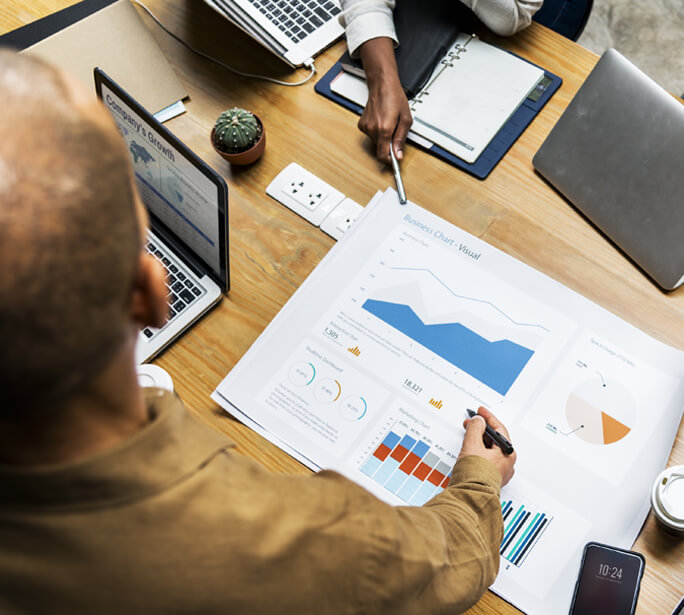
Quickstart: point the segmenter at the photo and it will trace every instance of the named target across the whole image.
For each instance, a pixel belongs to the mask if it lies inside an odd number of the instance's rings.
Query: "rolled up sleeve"
[[[512,35],[529,26],[535,13],[541,8],[543,0],[462,0],[463,4],[470,8],[485,25],[495,33],[504,36]]]
[[[366,41],[374,38],[385,37],[392,39],[397,46],[397,39],[393,19],[394,0],[341,0],[342,11],[339,22],[345,27],[348,48],[352,57],[358,57],[358,48]]]

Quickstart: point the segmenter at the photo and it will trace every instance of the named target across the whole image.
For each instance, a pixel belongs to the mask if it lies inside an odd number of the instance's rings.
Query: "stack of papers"
[[[421,505],[446,487],[451,469],[461,447],[466,409],[486,405],[508,426],[518,457],[515,476],[500,496],[505,533],[500,549],[502,567],[492,589],[527,613],[538,615],[568,612],[584,543],[592,540],[628,548],[636,538],[648,512],[650,486],[667,461],[684,407],[684,353],[657,341],[582,296],[413,203],[400,207],[396,192],[389,190],[373,199],[351,229],[327,255],[212,395],[221,406],[313,469],[334,468],[390,504]]]

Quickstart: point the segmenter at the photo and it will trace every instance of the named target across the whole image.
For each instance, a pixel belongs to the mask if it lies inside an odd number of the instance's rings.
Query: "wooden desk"
[[[376,161],[368,140],[356,128],[357,116],[314,93],[313,81],[300,88],[289,88],[238,77],[186,50],[143,16],[189,92],[188,112],[166,125],[227,179],[230,191],[230,240],[231,292],[221,304],[156,361],[172,374],[177,390],[192,413],[237,441],[241,452],[257,459],[276,472],[309,473],[303,466],[223,412],[208,396],[333,244],[333,240],[266,196],[265,187],[281,169],[294,160],[363,205],[378,190],[394,184],[391,172]],[[563,85],[485,182],[476,179],[409,145],[401,169],[410,199],[573,289],[668,344],[684,349],[684,291],[664,295],[535,173],[530,160],[597,60],[594,54],[534,23],[529,29],[512,39],[495,41],[564,78]],[[294,81],[291,70],[197,0],[147,0],[148,5],[168,27],[192,44],[240,69]],[[634,548],[646,555],[647,565],[637,611],[640,615],[669,614],[684,591],[684,542],[677,543],[661,534],[650,515]],[[215,118],[223,109],[237,105],[255,111],[266,124],[267,146],[263,158],[249,168],[232,168],[212,150],[208,137]],[[71,0],[9,0],[0,6],[0,34],[76,2]],[[520,612],[489,592],[468,615],[514,614]],[[315,60],[321,76],[345,49],[341,42]],[[669,464],[684,464],[684,429],[681,425]]]

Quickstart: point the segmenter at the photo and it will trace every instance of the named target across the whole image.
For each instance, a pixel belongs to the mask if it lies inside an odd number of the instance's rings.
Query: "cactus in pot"
[[[219,151],[228,154],[234,154],[246,151],[255,145],[259,140],[263,131],[261,123],[254,114],[244,109],[235,107],[221,113],[215,124],[212,139],[215,146]]]

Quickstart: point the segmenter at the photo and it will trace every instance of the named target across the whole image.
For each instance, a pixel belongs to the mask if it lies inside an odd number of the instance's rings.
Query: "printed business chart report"
[[[569,289],[414,204],[400,205],[393,189],[375,197],[346,236],[328,254],[212,395],[223,407],[312,468],[334,468],[393,505],[421,505],[445,488],[462,442],[465,408],[489,407],[508,425],[518,456],[516,475],[500,496],[504,522],[500,572],[491,589],[530,615],[567,612],[584,545],[589,540],[630,548],[648,512],[650,485],[667,461],[684,406],[684,354],[657,341]]]

